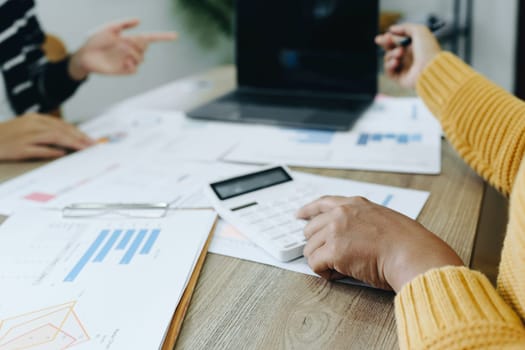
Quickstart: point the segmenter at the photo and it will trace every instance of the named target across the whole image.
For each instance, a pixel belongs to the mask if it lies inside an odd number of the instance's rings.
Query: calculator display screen
[[[291,181],[293,180],[287,172],[281,167],[277,167],[271,169],[247,175],[242,176],[224,181],[211,184],[212,189],[221,200],[225,200],[276,185]]]

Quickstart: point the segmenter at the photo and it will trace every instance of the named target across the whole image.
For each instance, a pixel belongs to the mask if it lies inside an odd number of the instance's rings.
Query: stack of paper
[[[217,216],[211,211],[172,211],[165,218],[153,219],[63,219],[60,213],[47,210],[34,210],[14,215],[0,227],[0,320],[0,349],[29,349],[34,347],[50,349],[157,349],[162,345],[165,334],[197,260]]]

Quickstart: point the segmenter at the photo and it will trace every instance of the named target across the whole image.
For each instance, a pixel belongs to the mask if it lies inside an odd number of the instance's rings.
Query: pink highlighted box
[[[24,197],[24,199],[42,203],[45,203],[57,197],[55,195],[37,192],[34,192]]]

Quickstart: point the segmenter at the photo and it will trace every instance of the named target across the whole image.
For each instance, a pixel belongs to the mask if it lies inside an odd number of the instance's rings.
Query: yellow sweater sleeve
[[[395,306],[396,317],[398,324],[398,336],[401,349],[441,349],[445,350],[464,349],[525,349],[525,330],[518,315],[503,300],[484,275],[462,267],[447,267],[430,271],[406,285],[396,297]]]
[[[483,78],[450,53],[442,53],[425,70],[418,84],[418,92],[432,112],[439,118],[449,139],[461,155],[470,165],[504,193],[508,194],[512,191],[509,223],[500,268],[498,292],[482,274],[463,267],[447,267],[430,271],[416,278],[405,286],[396,297],[395,306],[400,348],[408,349],[525,349],[525,238],[525,163],[521,165],[525,149],[525,104]]]
[[[462,157],[471,166],[492,185],[506,195],[510,194],[522,159],[525,149],[525,104],[521,101],[477,73],[455,56],[449,53],[442,53],[426,68],[418,82],[417,90],[419,94],[436,117],[440,120],[447,137]]]

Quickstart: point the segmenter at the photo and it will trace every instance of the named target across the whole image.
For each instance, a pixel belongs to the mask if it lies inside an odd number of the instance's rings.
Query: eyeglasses
[[[68,205],[62,209],[62,215],[66,218],[82,218],[106,216],[116,215],[119,216],[135,218],[164,218],[170,208],[170,203],[159,202],[161,203],[80,203]]]

